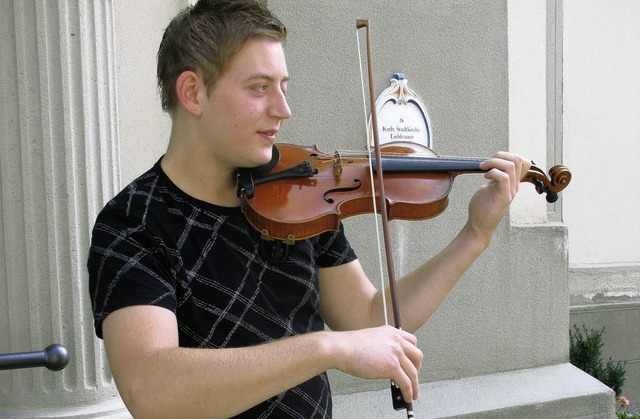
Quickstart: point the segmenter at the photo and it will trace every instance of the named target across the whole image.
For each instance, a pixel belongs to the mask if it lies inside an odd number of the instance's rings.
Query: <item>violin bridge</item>
[[[334,155],[334,161],[333,165],[334,177],[338,179],[341,179],[342,173],[343,171],[342,158],[339,151],[336,151]]]

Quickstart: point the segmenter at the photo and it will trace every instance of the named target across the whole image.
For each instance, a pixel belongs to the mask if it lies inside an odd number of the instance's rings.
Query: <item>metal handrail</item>
[[[53,344],[48,346],[42,351],[25,352],[15,353],[0,354],[0,370],[41,367],[45,367],[52,371],[59,371],[65,368],[69,362],[70,357],[67,349],[62,344]]]

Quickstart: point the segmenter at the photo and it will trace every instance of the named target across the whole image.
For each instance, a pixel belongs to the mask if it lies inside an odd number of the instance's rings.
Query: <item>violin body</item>
[[[250,224],[261,232],[264,239],[275,239],[293,241],[308,238],[329,230],[337,230],[342,219],[351,216],[373,212],[373,191],[377,190],[377,182],[374,176],[373,185],[367,155],[344,157],[339,155],[329,156],[321,152],[314,146],[306,147],[289,144],[278,144],[280,160],[267,174],[286,170],[304,161],[308,162],[315,173],[307,178],[285,178],[256,185],[253,199],[243,199],[243,211]],[[390,219],[419,220],[437,216],[445,210],[448,202],[447,197],[452,187],[454,176],[450,173],[425,173],[419,174],[385,173],[386,203]],[[381,152],[410,155],[418,152],[436,155],[430,150],[415,144],[382,146]],[[377,206],[382,205],[378,198]]]
[[[337,230],[342,219],[361,214],[374,213],[374,196],[378,212],[382,203],[379,198],[375,164],[370,166],[369,157],[366,153],[343,155],[337,152],[332,155],[323,153],[314,146],[307,147],[290,144],[277,144],[277,160],[272,163],[265,172],[251,172],[251,194],[240,191],[243,212],[251,225],[259,231],[265,240],[283,240],[289,243],[314,236],[327,231]],[[429,148],[413,143],[398,142],[385,144],[381,148],[385,195],[385,203],[389,220],[423,220],[437,216],[446,209],[455,176],[461,173],[479,173],[480,159],[440,158]],[[552,192],[553,181],[547,180],[543,172],[534,166],[523,180],[540,185],[539,192]],[[571,175],[566,168],[557,166],[553,169],[564,182],[561,188],[555,187],[556,192],[568,184]]]

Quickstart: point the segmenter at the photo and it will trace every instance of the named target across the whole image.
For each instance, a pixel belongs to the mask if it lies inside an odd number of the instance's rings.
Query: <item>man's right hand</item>
[[[353,331],[337,332],[336,343],[340,349],[338,369],[353,376],[370,379],[391,379],[401,390],[406,402],[410,402],[417,399],[419,391],[418,373],[420,369],[423,357],[422,351],[416,346],[417,340],[413,334],[388,326],[378,327]]]

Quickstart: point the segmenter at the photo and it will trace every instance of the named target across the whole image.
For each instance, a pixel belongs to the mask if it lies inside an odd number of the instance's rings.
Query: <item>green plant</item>
[[[592,329],[588,330],[584,324],[581,328],[574,324],[572,330],[570,330],[570,362],[574,365],[613,389],[616,395],[620,397],[625,380],[625,375],[626,371],[624,362],[618,361],[614,361],[610,358],[604,366],[601,356],[603,343],[602,338],[604,331],[604,326],[601,330]]]

